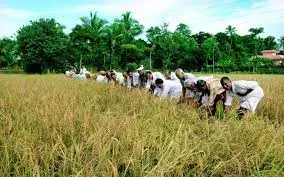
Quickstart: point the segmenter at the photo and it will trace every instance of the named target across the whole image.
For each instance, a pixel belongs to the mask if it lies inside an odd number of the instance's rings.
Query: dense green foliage
[[[0,66],[1,68],[6,67],[11,67],[22,64],[20,62],[20,58],[17,52],[17,42],[15,40],[7,39],[9,38],[5,38],[1,40],[0,41]]]
[[[66,50],[68,40],[67,36],[63,33],[63,27],[53,19],[40,19],[37,21],[31,22],[31,25],[28,25],[21,28],[18,33],[17,39],[19,47],[20,55],[22,57],[26,72],[40,72],[49,70],[53,71],[63,71],[66,67],[67,60],[65,55],[64,50]]]
[[[219,71],[223,72],[238,71],[254,72],[267,69],[272,67],[272,61],[257,58],[262,50],[280,49],[284,49],[284,36],[277,41],[274,36],[261,37],[261,33],[265,32],[263,28],[251,28],[248,35],[239,35],[235,27],[231,26],[227,27],[224,32],[220,32],[214,35],[204,32],[192,34],[190,27],[185,24],[179,24],[174,31],[170,31],[167,24],[152,27],[146,30],[137,20],[133,19],[130,12],[126,12],[116,19],[111,23],[98,17],[97,13],[90,13],[89,16],[81,18],[81,24],[78,24],[74,27],[69,35],[64,34],[62,25],[58,23],[53,19],[40,19],[22,27],[18,32],[16,40],[10,39],[4,39],[0,40],[0,67],[6,67],[23,66],[26,71],[35,72],[43,72],[50,71],[61,72],[70,65],[74,65],[79,68],[82,63],[88,68],[122,69],[126,69],[127,67],[142,64],[148,68],[163,69],[173,69],[180,67],[192,71]]]

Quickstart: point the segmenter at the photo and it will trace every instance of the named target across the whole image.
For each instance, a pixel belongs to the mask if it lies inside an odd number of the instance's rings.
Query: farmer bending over
[[[203,103],[201,103],[202,99],[202,92],[198,91],[196,82],[199,80],[203,80],[206,81],[214,78],[212,77],[214,76],[201,76],[194,78],[186,79],[184,83],[184,87],[186,88],[186,98],[189,104],[190,103],[196,104],[198,105]]]
[[[225,91],[220,83],[220,80],[218,79],[212,79],[210,80],[205,81],[203,80],[198,80],[196,86],[197,84],[197,87],[198,91],[202,92],[202,102],[201,100],[202,105],[201,108],[208,110],[210,115],[214,116],[216,112],[217,107],[217,103],[220,101],[222,101],[224,107],[225,97]]]
[[[155,80],[156,90],[155,88],[154,95],[155,95],[159,96],[161,99],[172,98],[179,99],[182,93],[181,92],[182,88],[181,84],[175,81],[167,80],[163,81],[163,80],[159,78]]]
[[[155,80],[159,78],[160,79],[164,79],[163,75],[159,72],[155,72],[147,71],[146,74],[147,79],[146,88],[147,89],[148,89],[152,94],[155,88]]]
[[[184,83],[186,79],[196,78],[195,77],[193,74],[189,73],[184,73],[184,71],[183,70],[179,68],[179,69],[176,70],[175,73],[178,79],[179,79],[182,86],[182,94],[181,101],[184,101],[186,98],[186,88],[184,87]]]
[[[228,112],[231,105],[231,103],[234,97],[237,97],[240,101],[238,113],[239,117],[242,118],[249,111],[253,113],[254,113],[256,109],[258,104],[263,97],[264,95],[263,89],[259,86],[257,82],[253,81],[247,81],[243,80],[235,81],[231,81],[228,77],[224,77],[221,79],[221,83],[222,87],[226,90],[226,100],[225,104],[226,106],[225,113],[227,113]]]

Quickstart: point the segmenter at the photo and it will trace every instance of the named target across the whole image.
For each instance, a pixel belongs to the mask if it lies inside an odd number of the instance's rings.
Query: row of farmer
[[[263,91],[256,81],[244,81],[246,80],[231,81],[227,76],[220,79],[210,76],[201,76],[197,77],[190,73],[186,73],[181,69],[177,69],[174,73],[168,70],[164,73],[147,71],[142,67],[137,68],[137,72],[128,71],[123,73],[120,73],[113,70],[109,72],[103,71],[97,76],[90,73],[83,67],[80,73],[76,73],[71,70],[66,72],[66,76],[67,76],[76,80],[84,80],[86,79],[95,80],[100,83],[119,85],[127,87],[129,89],[133,89],[137,88],[145,90],[162,99],[176,99],[180,102],[186,102],[199,107],[208,111],[210,115],[215,115],[217,105],[220,101],[223,104],[225,113],[229,113],[233,98],[239,99],[238,114],[241,118],[248,112],[254,113],[258,104],[264,95]]]

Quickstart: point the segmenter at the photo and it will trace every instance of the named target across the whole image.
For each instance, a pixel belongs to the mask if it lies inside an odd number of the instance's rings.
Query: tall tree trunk
[[[104,65],[103,65],[105,68],[105,60],[106,56],[105,58],[105,52],[104,54]]]
[[[214,57],[215,53],[214,48],[213,49],[213,65],[212,70],[213,68],[213,74],[215,70],[214,61],[215,63],[214,59],[215,55]]]
[[[111,71],[112,63],[112,46],[110,46],[110,52],[109,50],[110,54],[109,52],[110,58],[110,66],[109,67]]]
[[[152,51],[150,51],[150,58],[149,56],[150,62],[150,70],[152,70]]]
[[[81,70],[82,64],[83,53],[82,55],[83,52],[81,50],[80,61],[79,66],[79,70]]]

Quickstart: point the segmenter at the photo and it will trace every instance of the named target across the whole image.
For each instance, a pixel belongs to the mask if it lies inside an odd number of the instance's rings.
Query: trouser
[[[259,86],[257,86],[251,93],[244,98],[240,99],[240,103],[239,108],[237,114],[238,112],[238,116],[241,120],[245,115],[248,111],[254,113],[257,107],[257,106],[262,98],[263,98],[264,94],[263,89]]]
[[[263,97],[264,95],[264,93],[261,87],[257,86],[259,87],[254,88],[254,90],[249,94],[245,97],[244,98],[240,98],[240,104],[239,106],[254,113],[256,109],[258,104]]]

